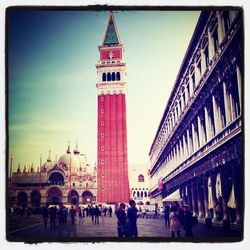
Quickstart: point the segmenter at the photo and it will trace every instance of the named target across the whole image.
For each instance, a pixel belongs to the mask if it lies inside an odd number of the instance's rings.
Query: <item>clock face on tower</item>
[[[114,55],[112,51],[110,51],[108,55],[109,60],[110,59],[113,59]]]
[[[120,48],[116,48],[118,49],[105,49],[101,50],[100,55],[100,59],[103,60],[122,60],[122,49]]]

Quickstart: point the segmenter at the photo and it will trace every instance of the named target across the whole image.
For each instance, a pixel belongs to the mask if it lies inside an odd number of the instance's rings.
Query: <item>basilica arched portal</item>
[[[48,190],[47,203],[51,204],[55,204],[56,205],[62,202],[62,191],[57,187],[52,187]]]
[[[90,191],[86,191],[82,193],[82,198],[83,204],[91,203],[93,199],[93,195]]]
[[[71,192],[69,192],[68,197],[68,203],[75,205],[79,203],[79,195],[77,191],[75,190],[71,190]]]
[[[28,199],[28,195],[24,192],[19,192],[17,196],[17,202],[18,206],[21,206],[26,207],[27,205]]]
[[[41,195],[39,191],[35,190],[33,191],[32,191],[30,195],[31,201],[32,206],[35,207],[39,207],[40,205],[41,199]]]

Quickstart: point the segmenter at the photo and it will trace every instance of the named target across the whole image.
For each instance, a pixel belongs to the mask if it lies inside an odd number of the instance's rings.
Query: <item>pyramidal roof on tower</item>
[[[114,16],[112,12],[110,12],[107,24],[105,30],[104,37],[102,45],[110,46],[120,44],[120,41],[118,32],[114,17]]]

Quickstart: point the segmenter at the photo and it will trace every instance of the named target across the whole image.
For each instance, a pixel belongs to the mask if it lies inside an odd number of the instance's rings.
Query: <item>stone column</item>
[[[192,78],[190,74],[189,75],[189,83],[190,95],[190,99],[192,96],[194,91],[194,87]]]
[[[192,193],[191,186],[190,182],[188,183],[187,184],[187,194],[188,198],[187,203],[188,206],[190,211],[192,211]]]
[[[180,137],[179,141],[180,149],[180,165],[183,161],[184,157],[184,145],[183,145],[181,137]]]
[[[172,148],[171,153],[171,170],[175,169],[174,168],[174,151]]]
[[[211,33],[209,29],[208,31],[208,46],[209,56],[209,60],[210,62],[213,58],[215,54],[215,50],[213,40],[212,34]]]
[[[243,113],[241,112],[242,108],[242,80],[240,68],[237,64],[236,69],[237,77],[238,91],[239,97],[240,109],[240,113]]]
[[[173,169],[175,169],[177,165],[177,159],[176,161],[177,155],[177,153],[176,144],[173,151]]]
[[[184,183],[184,204],[188,206],[188,196],[187,187],[187,183]]]
[[[241,206],[242,202],[241,204],[241,166],[238,161],[239,160],[233,160],[231,164],[232,172],[232,180],[234,187],[235,198],[236,210],[236,222],[237,224],[241,224],[242,223]]]
[[[172,127],[175,127],[175,125],[177,122],[178,118],[177,111],[177,106],[174,110],[174,126]]]
[[[200,146],[201,148],[204,144],[205,146],[206,140],[205,140],[206,138],[204,128],[204,126],[202,124],[202,120],[200,115],[198,115],[198,132],[199,136]]]
[[[223,227],[225,230],[229,230],[230,228],[230,223],[228,209],[227,205],[230,193],[228,193],[227,186],[226,186],[228,182],[228,176],[226,170],[225,171],[222,167],[221,172],[221,184],[222,198],[223,216]],[[226,167],[225,165],[224,167]]]
[[[215,133],[216,134],[218,134],[221,130],[221,126],[222,128],[221,124],[220,113],[218,105],[216,101],[216,98],[214,94],[212,97],[213,111],[214,117]]]
[[[232,118],[232,112],[230,102],[230,95],[225,82],[223,82],[223,90],[224,102],[225,110],[226,120],[226,124],[227,126],[230,122],[231,124]]]
[[[206,70],[207,66],[206,65],[206,57],[204,51],[204,49],[202,49],[200,50],[201,54],[201,75],[203,75]]]
[[[208,180],[207,176],[203,175],[202,182],[203,180],[203,184],[204,198],[204,206],[205,214],[205,218],[209,218],[208,202]]]
[[[213,220],[216,220],[216,216],[215,209],[217,203],[216,188],[216,174],[215,172],[211,172],[210,176],[211,178],[211,189],[212,193],[213,207]]]
[[[195,69],[193,70],[195,70],[194,75],[195,73],[195,86],[197,86],[199,82],[201,77],[201,73],[199,67],[198,69],[198,64],[196,61],[195,65]]]
[[[199,219],[203,219],[204,217],[204,196],[202,182],[202,177],[200,176],[198,177],[197,178],[197,189],[198,205],[198,217]]]
[[[185,136],[183,133],[183,161],[185,161],[187,159],[188,155],[187,146],[185,138]]]
[[[186,84],[185,89],[185,96],[186,102],[187,104],[190,99],[189,92],[188,87],[189,89],[189,84]]]
[[[193,145],[193,152],[196,152],[198,150],[197,143],[197,138],[194,124],[192,123],[191,127],[192,125],[192,135],[193,139],[192,137],[193,141],[192,139]]]
[[[189,156],[193,153],[192,142],[191,136],[189,132],[189,129],[187,129],[187,144],[188,154]]]
[[[224,27],[223,24],[221,15],[221,11],[216,11],[216,14],[218,22],[218,40],[220,45],[221,43],[222,42],[225,35]]]
[[[192,201],[193,217],[195,217],[197,220],[198,214],[198,208],[197,193],[197,188],[196,179],[193,179],[192,182],[192,191],[191,189],[192,195]]]
[[[178,166],[181,162],[181,149],[180,142],[178,139],[177,144],[177,164]]]
[[[185,109],[185,101],[184,101],[185,89],[184,92],[181,94],[181,99],[180,99],[180,102],[183,104],[181,105],[181,112],[183,112],[183,110]],[[185,100],[187,100],[185,99]]]
[[[211,117],[209,115],[208,107],[206,106],[204,107],[205,117],[205,122],[206,132],[207,142],[211,140],[213,136],[212,135],[212,124]]]

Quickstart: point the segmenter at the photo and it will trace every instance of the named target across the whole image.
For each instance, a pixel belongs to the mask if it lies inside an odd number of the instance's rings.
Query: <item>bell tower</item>
[[[97,194],[97,201],[100,202],[109,203],[128,202],[129,198],[128,166],[127,153],[127,138],[126,115],[126,88],[127,84],[125,79],[126,73],[126,64],[124,60],[124,47],[120,40],[113,13],[110,11],[104,34],[102,44],[98,46],[100,57],[96,66],[98,78],[97,86],[98,96],[98,151],[97,178],[97,183],[98,187]]]

